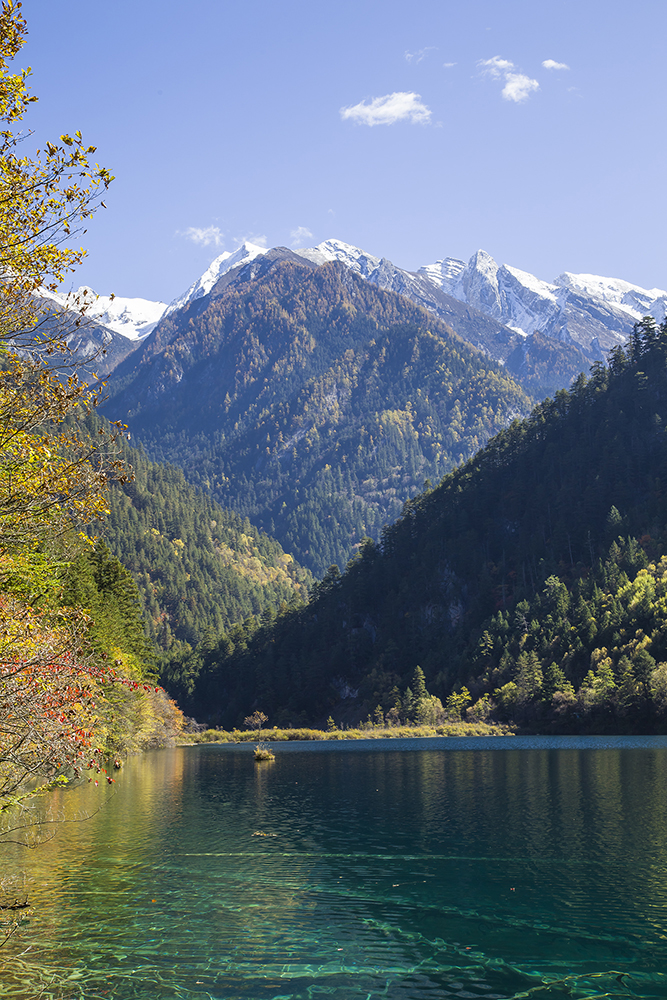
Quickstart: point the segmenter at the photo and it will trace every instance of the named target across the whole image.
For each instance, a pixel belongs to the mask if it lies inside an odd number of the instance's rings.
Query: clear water
[[[111,795],[88,786],[60,793],[55,806],[70,818],[82,817],[104,798],[104,807],[89,819],[60,826],[56,839],[32,852],[3,848],[5,869],[22,866],[31,878],[31,920],[1,952],[0,995],[33,996],[39,969],[45,996],[135,998],[194,997],[238,1000],[487,998],[667,997],[667,739],[488,740],[276,745],[276,762],[256,764],[249,746],[182,748],[130,760]]]

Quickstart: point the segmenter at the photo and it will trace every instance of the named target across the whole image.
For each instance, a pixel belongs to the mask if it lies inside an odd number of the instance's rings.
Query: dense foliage
[[[114,447],[115,427],[92,439],[67,422],[72,413],[94,406],[98,397],[79,381],[67,345],[43,300],[43,289],[53,290],[85,253],[68,245],[93,212],[112,177],[107,170],[89,162],[95,147],[85,147],[80,133],[61,135],[59,143],[47,143],[35,159],[20,154],[25,135],[18,127],[34,97],[27,88],[27,71],[11,74],[7,65],[24,43],[27,30],[18,3],[4,0],[0,14],[0,381],[0,814],[12,810],[15,831],[31,825],[16,818],[12,808],[37,792],[40,781],[66,780],[87,764],[99,772],[103,755],[130,743],[138,745],[176,731],[181,715],[163,694],[147,684],[147,647],[139,617],[138,595],[116,560],[101,548],[87,554],[87,542],[75,529],[101,520],[107,512],[106,493],[109,483],[125,476]],[[3,817],[0,837],[9,831]]]
[[[256,702],[275,720],[277,714],[320,718],[332,711],[388,711],[405,692],[417,664],[422,667],[429,687],[452,711],[570,729],[624,725],[628,728],[665,726],[666,625],[664,587],[667,522],[664,505],[667,477],[667,327],[649,319],[638,325],[627,349],[615,348],[608,362],[538,406],[527,420],[515,422],[435,488],[408,502],[399,521],[384,532],[380,547],[368,541],[342,577],[334,568],[317,587],[308,604],[271,622],[246,621],[190,665],[196,675],[192,704],[199,712],[228,721]]]
[[[112,376],[106,414],[126,420],[152,457],[174,462],[222,504],[257,523],[319,576],[334,562],[342,566],[367,535],[378,539],[384,525],[398,517],[405,500],[470,456],[513,417],[528,412],[529,398],[503,370],[457,338],[446,325],[399,295],[377,289],[335,262],[318,268],[280,261],[266,275],[212,295],[163,320],[153,334]]]
[[[654,550],[653,540],[645,536],[640,546],[636,540],[619,537],[588,577],[581,576],[568,585],[556,576],[549,577],[532,599],[517,602],[511,612],[499,611],[490,619],[476,643],[468,646],[464,659],[477,672],[470,688],[480,697],[467,713],[472,719],[486,719],[491,714],[523,723],[548,722],[552,727],[585,729],[591,726],[623,731],[627,728],[664,726],[667,721],[667,555],[651,563],[646,550]]]
[[[266,607],[276,607],[306,596],[314,578],[271,538],[250,524],[249,520],[220,507],[209,495],[188,483],[178,467],[151,462],[142,450],[131,446],[124,438],[118,441],[119,454],[125,467],[132,470],[132,476],[113,484],[107,496],[109,513],[100,531],[113,554],[121,561],[138,588],[147,636],[157,655],[156,668],[163,679],[169,681],[173,673],[172,661],[178,665],[194,646],[251,615],[259,615]],[[106,424],[90,413],[83,424],[93,438]]]

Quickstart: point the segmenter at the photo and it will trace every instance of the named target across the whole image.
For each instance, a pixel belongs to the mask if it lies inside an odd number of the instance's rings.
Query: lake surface
[[[3,868],[21,867],[29,873],[33,913],[27,926],[3,950],[0,996],[27,996],[38,968],[47,984],[44,996],[135,998],[216,998],[220,1000],[432,1000],[443,998],[667,997],[667,738],[532,738],[275,745],[276,762],[256,764],[250,746],[206,746],[156,752],[128,762],[112,789],[86,786],[57,793],[53,810],[74,820],[104,805],[88,819],[59,826],[56,839],[32,852],[3,847]],[[49,976],[72,976],[64,988]]]

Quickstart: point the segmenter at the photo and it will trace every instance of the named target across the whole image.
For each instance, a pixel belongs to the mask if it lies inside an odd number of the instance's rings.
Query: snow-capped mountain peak
[[[143,339],[152,332],[167,307],[166,303],[137,298],[98,295],[95,291],[86,286],[82,286],[76,290],[69,293],[49,293],[62,307],[80,311],[85,305],[85,316],[113,331],[131,340]]]
[[[432,264],[421,267],[417,273],[426,278],[446,293],[451,294],[458,283],[462,273],[466,266],[465,262],[454,258],[447,257]]]
[[[295,249],[295,253],[318,264],[336,260],[343,263],[352,270],[364,277],[368,277],[379,265],[382,260],[354,246],[336,239],[329,239],[312,248]]]
[[[219,279],[226,273],[236,267],[249,262],[267,252],[267,248],[258,246],[249,242],[245,242],[233,252],[226,251],[215,258],[204,273],[181,295],[172,301],[166,309],[164,315],[169,314],[208,294]]]
[[[460,298],[469,303],[474,305],[482,311],[500,321],[503,314],[503,306],[498,277],[499,268],[495,261],[489,254],[482,250],[478,250],[471,258],[467,266],[461,274],[460,280],[454,291],[455,297]]]
[[[428,279],[448,294],[472,306],[522,335],[529,335],[538,331],[562,341],[576,342],[587,351],[596,344],[606,350],[628,338],[635,322],[649,313],[661,323],[667,311],[667,292],[660,289],[648,290],[621,280],[586,274],[565,273],[549,283],[513,266],[499,264],[484,250],[474,253],[466,265],[450,257],[420,268],[418,274]]]

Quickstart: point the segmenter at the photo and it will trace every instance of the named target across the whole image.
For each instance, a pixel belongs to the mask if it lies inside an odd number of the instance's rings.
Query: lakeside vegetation
[[[172,742],[182,726],[183,714],[155,682],[153,649],[144,632],[139,595],[130,575],[104,545],[87,536],[108,516],[108,485],[128,480],[131,474],[119,455],[118,441],[125,428],[110,425],[92,438],[73,417],[93,410],[101,393],[79,377],[79,368],[66,339],[73,325],[85,329],[85,311],[75,295],[63,326],[47,297],[82,260],[85,251],[70,246],[98,206],[113,177],[92,159],[96,147],[86,145],[80,133],[62,134],[56,143],[47,142],[34,158],[23,154],[23,118],[35,99],[26,85],[29,71],[10,72],[9,65],[26,41],[27,27],[19,3],[4,0],[0,13],[0,252],[2,260],[0,290],[0,839],[32,844],[40,829],[30,811],[36,795],[87,773],[95,784],[113,782],[119,754]]]
[[[306,728],[285,729],[276,727],[259,730],[230,730],[210,729],[197,733],[182,735],[177,742],[180,746],[221,743],[286,742],[397,739],[413,739],[435,737],[513,736],[513,727],[503,724],[451,722],[439,725],[388,726],[369,723],[358,727],[322,729]]]

